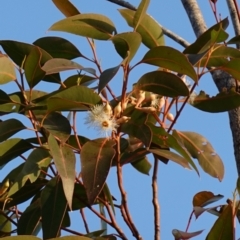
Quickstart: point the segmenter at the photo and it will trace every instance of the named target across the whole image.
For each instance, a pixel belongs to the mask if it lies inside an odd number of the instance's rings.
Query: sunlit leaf
[[[80,14],[80,13],[74,5],[68,0],[63,1],[61,0],[52,0],[56,7],[67,17],[73,16],[79,14]]]
[[[56,137],[63,142],[65,142],[69,137],[71,133],[71,126],[67,118],[65,117],[61,114],[57,112],[53,112],[49,114],[48,114],[46,118],[44,118],[42,127],[45,129],[54,136]]]
[[[206,238],[206,240],[216,240],[235,239],[235,235],[234,222],[233,208],[231,204],[229,204],[224,210],[223,212],[216,221],[208,234]]]
[[[199,81],[196,73],[193,67],[188,60],[186,56],[177,50],[173,48],[166,46],[159,46],[154,48],[153,48],[148,51],[143,58],[140,63],[145,63],[157,66],[168,69],[174,71],[178,73],[184,74],[190,77],[195,81]]]
[[[203,111],[215,113],[228,111],[236,108],[240,106],[240,94],[233,89],[229,90],[231,91],[226,91],[219,93],[215,96],[211,97],[208,95],[203,91],[202,91],[189,103],[193,106]]]
[[[141,0],[141,2],[138,7],[136,13],[134,14],[133,23],[134,29],[136,30],[141,22],[141,21],[145,15],[149,4],[150,2],[150,0]]]
[[[173,136],[183,143],[186,148],[193,158],[196,158],[204,171],[213,177],[217,178],[221,181],[223,179],[224,173],[224,166],[222,161],[211,145],[206,138],[197,133],[191,132],[182,132],[175,130],[173,132]]]
[[[43,238],[47,239],[58,236],[67,208],[67,202],[64,193],[62,183],[58,177],[56,177],[51,179],[41,193],[40,201],[41,207],[42,224]]]
[[[0,84],[5,84],[16,79],[16,75],[13,63],[12,62],[6,55],[0,54]]]
[[[193,200],[193,206],[196,207],[194,206],[204,207],[223,198],[223,195],[217,194],[219,195],[215,195],[211,192],[207,191],[201,191],[194,195]]]
[[[144,174],[149,175],[149,173],[151,169],[152,165],[147,158],[146,156],[144,159],[143,157],[143,159],[132,162],[131,164],[135,169]]]
[[[160,71],[152,71],[154,72],[149,72],[145,74],[139,79],[137,83],[136,88],[146,91],[153,92],[153,93],[165,96],[173,97],[182,96],[188,96],[189,94],[189,90],[185,83],[183,82],[181,78],[180,78],[174,74],[168,72]]]
[[[111,80],[116,74],[118,71],[121,65],[118,65],[118,66],[104,70],[101,74],[99,79],[98,92],[100,93],[102,90]]]
[[[17,236],[5,237],[4,240],[42,240],[39,238],[34,236],[24,235],[19,235],[21,236]]]
[[[129,62],[130,62],[135,55],[141,43],[141,36],[139,33],[135,32],[125,32],[127,33],[122,33],[115,35],[111,38],[111,40],[113,43],[117,52],[123,59],[127,58],[126,61]]]
[[[70,33],[82,36],[100,40],[107,40],[112,37],[112,34],[117,32],[113,23],[110,19],[103,15],[97,14],[79,14],[74,16],[66,18],[55,23],[51,26],[49,30],[54,31],[61,31]]]
[[[141,35],[143,44],[147,46],[148,48],[152,48],[158,46],[165,45],[164,37],[163,32],[161,27],[155,19],[149,15],[145,14],[142,19],[137,28],[136,31]],[[127,9],[120,9],[119,11],[120,13],[127,22],[130,27],[134,27],[133,22],[135,11],[134,11]]]
[[[84,187],[86,188],[89,204],[93,204],[99,193],[101,192],[106,180],[109,170],[111,166],[112,160],[115,155],[115,151],[113,147],[115,144],[115,142],[106,138],[106,139],[99,138],[101,139],[97,139],[89,141],[82,146],[81,155],[80,153],[81,161],[81,170]]]
[[[53,157],[54,162],[58,172],[62,180],[63,187],[64,191],[68,204],[71,210],[72,203],[72,200],[74,188],[75,174],[75,164],[76,162],[75,155],[72,149],[65,145],[61,144],[59,145],[55,138],[54,138],[51,133],[48,139],[48,143],[50,150],[51,154]]]

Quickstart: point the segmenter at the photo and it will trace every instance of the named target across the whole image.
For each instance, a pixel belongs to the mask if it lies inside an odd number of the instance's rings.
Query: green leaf
[[[160,71],[152,71],[154,72],[149,72],[143,75],[138,81],[136,87],[137,88],[141,90],[152,92],[156,94],[157,94],[170,97],[187,96],[189,95],[189,90],[185,83],[183,82],[181,78],[180,78],[174,74],[168,72]]]
[[[110,19],[103,15],[97,14],[80,14],[70,17],[66,18],[55,23],[51,26],[49,30],[54,31],[59,31],[66,32],[82,36],[100,40],[107,40],[112,37],[112,34],[117,32],[113,23]]]
[[[145,158],[145,157],[149,152],[144,148],[139,148],[133,151],[125,151],[121,156],[120,162],[122,167],[123,165],[128,163],[132,163],[136,161],[138,161],[144,158]],[[116,166],[118,164],[114,161],[113,160],[112,166]]]
[[[227,43],[228,44],[236,44],[240,43],[240,35],[238,35],[230,39]]]
[[[149,173],[151,169],[152,165],[151,164],[147,158],[146,156],[144,159],[143,157],[143,159],[132,162],[131,164],[135,169],[144,174],[149,175]]]
[[[112,41],[114,45],[116,50],[120,56],[128,62],[129,62],[132,60],[136,53],[141,43],[141,36],[139,33],[135,32],[125,32],[127,33],[123,33],[115,35],[111,38],[111,42]]]
[[[25,76],[27,81],[30,88],[32,88],[36,85],[43,79],[45,75],[45,70],[44,72],[41,68],[41,62],[42,54],[39,47],[34,47],[27,56],[25,62],[24,61],[24,66]]]
[[[67,144],[74,148],[79,149],[79,148],[76,137],[75,135],[71,135],[66,142]],[[80,142],[81,145],[84,145],[87,141],[88,143],[89,139],[83,136],[79,136],[79,134],[77,137],[79,142]]]
[[[73,16],[79,14],[80,14],[80,13],[74,5],[68,0],[63,1],[61,0],[52,0],[56,7],[67,17]]]
[[[41,193],[40,202],[41,200],[41,209],[42,223],[43,239],[47,239],[59,236],[60,231],[65,214],[67,210],[67,202],[64,193],[62,183],[58,177],[56,177],[51,179]]]
[[[137,28],[136,31],[141,35],[143,44],[149,48],[151,49],[152,48],[158,46],[165,45],[164,37],[162,29],[158,22],[152,17],[150,15],[146,14],[142,17],[142,19]],[[127,23],[130,27],[134,27],[133,22],[135,11],[134,11],[127,9],[120,9],[119,11],[120,13],[127,22]]]
[[[7,119],[7,120],[0,122],[0,142],[7,140],[9,138],[18,132],[26,128],[19,120],[15,119]]]
[[[71,126],[67,118],[65,117],[61,114],[57,112],[53,112],[49,114],[48,114],[46,118],[44,118],[42,126],[45,129],[54,136],[58,138],[61,142],[65,142],[69,137],[71,133]]]
[[[13,139],[9,139],[1,143],[0,144],[0,166],[2,167],[10,161],[15,158],[27,151],[33,147],[30,143],[22,139],[16,138],[11,138]]]
[[[115,215],[115,211],[113,199],[112,195],[108,186],[107,183],[105,183],[102,191],[101,194],[103,194],[103,199],[106,199],[110,204],[113,212]],[[107,230],[107,227],[104,228]]]
[[[121,65],[118,65],[118,66],[104,70],[101,74],[99,79],[98,92],[100,93],[103,89],[111,80],[117,73]]]
[[[90,238],[82,236],[62,236],[64,237],[52,238],[48,240],[60,240],[58,239],[63,240],[92,240],[92,238]]]
[[[240,77],[240,71],[239,69],[240,59],[234,59],[227,62],[227,63],[222,66],[221,65],[221,70],[225,71],[231,75],[232,75],[233,78],[239,79]]]
[[[75,183],[74,190],[72,206],[72,210],[78,210],[86,207],[90,204],[88,204],[88,200],[87,196],[86,191],[83,185],[78,183]]]
[[[173,136],[181,142],[183,143],[183,144],[191,155],[194,158],[198,159],[198,161],[203,170],[207,173],[213,177],[217,178],[221,181],[223,179],[224,173],[224,166],[222,161],[211,145],[206,138],[197,133],[191,132],[186,132],[174,130],[173,132]]]
[[[229,204],[224,210],[222,214],[220,216],[216,221],[208,234],[206,238],[206,240],[220,240],[231,239],[235,239],[235,234],[234,219],[233,210],[234,212],[232,205]]]
[[[0,54],[0,84],[5,84],[16,79],[16,75],[14,66],[12,62],[6,55]]]
[[[10,222],[8,218],[6,218],[5,214],[1,213],[0,214],[0,237],[3,238],[7,236],[10,236],[11,234],[12,227],[11,224],[11,220]]]
[[[238,192],[238,195],[240,195],[240,177],[238,177],[236,185],[236,188]]]
[[[236,108],[240,106],[240,94],[238,93],[233,89],[232,88],[229,92],[225,91],[217,94],[216,96],[210,97],[203,91],[201,91],[195,98],[194,96],[194,100],[189,103],[194,107],[203,111],[208,112],[215,113],[228,111]]]
[[[20,235],[22,236],[17,236],[5,237],[4,240],[42,240],[39,238],[34,236],[24,235]]]
[[[19,219],[17,229],[17,234],[20,235],[25,235],[23,234],[30,235],[37,235],[39,232],[41,228],[41,224],[40,220],[41,214],[40,202],[41,201],[37,200],[30,205],[29,205],[21,215],[21,216]]]
[[[193,203],[193,207],[204,207],[223,198],[225,196],[218,194],[219,195],[215,195],[211,192],[207,191],[201,191],[194,195],[192,203]]]
[[[133,22],[134,29],[136,30],[141,22],[143,18],[146,14],[146,12],[150,2],[150,0],[141,0],[141,2],[138,7],[137,10],[134,15]]]
[[[75,155],[72,149],[65,145],[61,144],[59,145],[57,141],[55,139],[51,133],[48,139],[48,143],[50,150],[51,154],[52,154],[55,165],[60,176],[62,180],[64,192],[69,206],[71,210],[72,204],[72,200],[74,188],[75,174],[75,164],[76,162]]]
[[[81,53],[72,43],[65,39],[60,37],[54,37],[48,36],[50,37],[43,37],[38,39],[33,43],[35,46],[39,46],[42,50],[43,49],[47,52],[54,58],[62,58],[71,60],[72,59],[83,56]],[[60,2],[64,2],[61,0],[60,0]],[[64,3],[66,2],[65,0]]]
[[[25,185],[25,184],[28,180],[32,183],[35,182],[40,175],[41,174],[41,170],[46,170],[50,163],[52,158],[51,157],[49,153],[46,149],[39,148],[35,148],[28,157],[26,162],[25,162],[21,171],[16,177],[14,180],[15,180],[8,193],[8,197],[12,195]]]
[[[216,43],[222,42],[226,40],[228,38],[228,34],[223,30],[226,29],[229,24],[228,18],[226,18],[221,21],[210,28],[199,37],[198,38],[194,43],[187,47],[184,51],[184,53],[195,54],[202,53],[208,50]]]
[[[148,51],[140,62],[141,63],[145,63],[157,66],[168,69],[174,71],[178,73],[184,74],[190,77],[195,81],[197,82],[198,81],[198,77],[193,67],[190,63],[188,59],[184,54],[173,48],[166,46],[160,46],[153,48]]]
[[[89,204],[93,204],[99,194],[102,190],[104,186],[112,161],[115,155],[115,151],[113,147],[115,144],[115,142],[106,138],[106,139],[99,138],[101,139],[97,139],[89,141],[83,145],[80,156],[81,160],[81,170],[84,187],[86,188]]]

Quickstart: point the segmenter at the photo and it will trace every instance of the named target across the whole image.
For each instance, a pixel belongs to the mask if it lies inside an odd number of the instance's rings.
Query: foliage
[[[141,239],[140,233],[131,219],[123,183],[122,167],[129,163],[140,173],[149,174],[151,167],[149,155],[154,157],[154,173],[156,177],[158,163],[172,161],[199,174],[195,159],[206,173],[220,180],[224,178],[224,167],[222,161],[206,138],[190,130],[185,132],[175,129],[175,124],[186,104],[207,112],[224,112],[240,106],[240,95],[237,88],[228,92],[224,88],[217,96],[211,97],[203,91],[198,94],[193,91],[201,78],[213,68],[223,70],[231,74],[236,80],[240,78],[239,64],[240,60],[239,51],[228,46],[238,41],[236,37],[229,40],[226,30],[229,21],[225,19],[213,26],[182,52],[164,45],[164,36],[160,25],[146,13],[150,1],[142,0],[137,10],[119,9],[120,14],[132,28],[131,32],[118,33],[114,24],[107,16],[91,13],[80,13],[70,2],[53,0],[54,3],[66,17],[52,25],[49,30],[67,32],[86,38],[95,58],[85,56],[68,40],[58,37],[42,37],[31,44],[10,40],[1,40],[0,44],[6,54],[0,54],[0,84],[16,83],[20,91],[8,94],[0,89],[0,114],[8,119],[0,122],[0,168],[19,157],[23,159],[23,163],[13,169],[7,175],[1,184],[1,222],[0,237],[9,236],[16,232],[18,236],[8,237],[4,239],[39,239],[33,236],[20,235],[37,235],[42,228],[43,239],[114,239],[118,236],[123,239],[128,239],[115,220],[115,211],[121,210],[123,219],[136,239]],[[239,204],[235,197],[222,207],[203,208],[208,204],[214,202],[222,197],[209,192],[200,192],[193,197],[193,214],[198,218],[203,212],[207,211],[219,216],[206,239],[234,239],[234,218],[239,216]],[[78,236],[60,237],[63,230],[70,226],[69,211],[79,210],[84,221],[85,208],[89,209],[100,219],[116,230],[109,235],[104,234],[105,229],[90,233],[86,226],[86,233],[71,232]],[[95,40],[110,41],[122,59],[117,66],[111,66],[103,71],[96,55]],[[110,167],[116,167],[119,190],[122,198],[120,204],[115,204],[115,199],[106,183]],[[101,132],[102,138],[90,139],[86,136],[79,135],[76,125],[77,117],[83,118],[83,112],[88,116],[81,123],[83,128],[88,125]],[[154,71],[144,73],[133,87],[129,86],[128,79],[132,70],[143,64],[155,66]],[[116,97],[108,84],[119,71],[122,75],[121,96]],[[174,229],[173,234],[176,239],[186,239],[199,235],[201,231],[190,233]],[[149,49],[134,66],[131,62],[142,43]],[[57,90],[50,92],[38,91],[38,84],[43,81],[46,86],[50,83],[55,84]],[[14,138],[14,135],[23,130],[33,131],[36,137],[28,138]],[[30,120],[31,126],[26,126],[17,118],[11,118],[11,113],[16,113]],[[96,65],[94,69],[79,64],[74,58],[82,58]],[[64,82],[60,77],[60,73],[69,70],[75,70],[76,74],[69,76]],[[77,176],[75,162],[80,156],[81,162],[81,173]],[[21,213],[16,206],[24,202],[29,204]],[[102,212],[95,211],[94,204],[107,211],[108,216]],[[153,205],[157,213],[157,202]]]

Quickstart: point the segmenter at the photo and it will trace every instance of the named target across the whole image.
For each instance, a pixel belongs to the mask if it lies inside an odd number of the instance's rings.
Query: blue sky
[[[194,171],[185,170],[171,161],[168,165],[160,164],[158,177],[161,220],[161,239],[172,239],[171,231],[175,228],[181,230],[186,228],[189,216],[192,210],[192,198],[197,192],[205,190],[226,196],[220,203],[225,203],[225,199],[232,198],[237,176],[233,152],[232,141],[227,113],[211,114],[200,111],[187,105],[175,126],[177,130],[194,131],[200,133],[208,139],[222,159],[225,166],[225,176],[222,183],[202,172],[199,178]],[[64,17],[51,1],[30,0],[18,1],[9,0],[1,2],[0,29],[0,40],[15,40],[30,43],[41,37],[48,36],[61,36],[75,44],[84,55],[90,56],[91,52],[86,40],[81,37],[64,33],[47,31],[52,24]],[[151,185],[151,177],[140,174],[130,166],[125,166],[124,171],[124,185],[128,194],[129,206],[134,221],[144,239],[153,239],[153,217]],[[148,9],[148,13],[164,26],[175,32],[191,43],[196,39],[180,1],[173,0],[165,1],[152,0]],[[117,10],[119,7],[104,0],[96,0],[80,1],[74,0],[73,4],[83,13],[98,13],[107,15],[116,25],[118,32],[131,31]],[[106,42],[96,41],[98,57],[101,59],[102,69],[106,69],[118,65],[121,60],[110,41]],[[204,233],[193,239],[199,240],[204,238],[216,218],[205,212],[197,221],[192,221],[189,231],[205,229]],[[217,90],[209,74],[201,79],[197,90],[204,90],[211,95],[216,94]],[[198,1],[202,9],[208,28],[216,23],[208,1]],[[116,183],[116,169],[112,168],[107,181],[114,196],[118,199],[120,198]],[[142,74],[153,69],[143,65],[134,69],[130,76],[130,84],[136,82]],[[86,210],[91,232],[100,229],[100,221]],[[73,228],[83,231],[83,224],[78,213],[73,212]],[[121,74],[118,74],[110,84],[118,96],[121,83]],[[224,1],[219,1],[218,6],[222,19],[228,16],[227,7]],[[133,64],[140,60],[147,50],[143,45],[133,60]],[[36,87],[46,91],[56,89],[56,85],[46,86],[46,83],[41,83]],[[0,87],[9,93],[14,91],[15,85],[11,83]],[[166,45],[182,50],[183,48],[166,37]],[[117,218],[131,240],[131,235],[121,220],[121,215],[118,211]],[[76,59],[81,65],[88,67],[93,66],[81,59]],[[2,179],[12,166],[8,165],[1,172]],[[79,126],[82,135],[88,136],[89,132]],[[231,37],[234,36],[231,25],[227,30]],[[136,6],[139,4],[140,0],[132,0],[131,3]],[[98,138],[97,134],[91,130],[91,138]],[[72,72],[62,75],[63,79]],[[22,162],[17,159],[14,164]],[[24,137],[29,133],[24,132]],[[240,233],[238,230],[238,238]]]

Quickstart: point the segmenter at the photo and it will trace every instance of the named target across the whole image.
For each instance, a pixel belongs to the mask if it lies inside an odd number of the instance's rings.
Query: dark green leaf
[[[111,80],[116,74],[118,71],[121,65],[118,65],[118,66],[104,70],[101,74],[99,79],[98,92],[100,93],[103,89]]]
[[[2,167],[10,161],[15,158],[27,151],[33,147],[30,143],[22,139],[17,138],[13,138],[5,141],[0,144],[0,166],[2,166]]]
[[[175,130],[173,132],[173,136],[181,142],[183,143],[187,150],[191,155],[194,158],[198,159],[198,161],[203,170],[213,177],[217,178],[221,181],[223,179],[224,173],[224,166],[222,161],[211,145],[206,138],[197,133],[191,132],[182,132]]]
[[[0,142],[6,140],[18,132],[26,128],[19,120],[15,119],[7,119],[7,120],[0,122]]]
[[[30,89],[34,87],[36,85],[43,79],[45,75],[45,70],[44,72],[41,68],[41,61],[42,55],[41,51],[39,47],[34,47],[27,56],[24,63],[25,76],[27,81],[30,88]]]
[[[41,216],[41,212],[39,199],[26,208],[24,212],[22,213],[20,218],[18,222],[17,233],[19,235],[25,235],[23,234],[30,235],[36,235],[39,233],[41,226],[40,218]]]
[[[225,71],[230,74],[231,74],[233,78],[240,79],[240,68],[239,70],[240,59],[234,59],[227,62],[227,63],[222,66],[221,65],[221,70]]]
[[[240,177],[238,177],[236,185],[236,189],[237,189],[239,196],[240,194]]]
[[[100,40],[107,40],[111,38],[113,33],[117,33],[115,27],[113,23],[110,19],[103,15],[97,14],[80,14],[70,17],[66,18],[55,23],[51,26],[49,30],[56,31],[61,31],[70,33],[82,36]]]
[[[149,175],[149,171],[150,171],[152,166],[151,164],[147,158],[146,156],[144,159],[143,157],[143,159],[132,162],[131,164],[135,169],[144,174]]]
[[[67,209],[67,202],[64,193],[62,183],[58,177],[56,177],[51,179],[43,190],[41,194],[41,199],[40,197],[41,205],[42,227],[43,235],[43,239],[48,239],[54,237],[58,237],[59,235],[61,226]]]
[[[240,35],[238,35],[230,39],[227,43],[228,44],[236,44],[240,43]]]
[[[79,14],[80,14],[80,13],[74,5],[68,0],[64,1],[60,0],[52,0],[55,5],[66,17],[73,16]]]
[[[216,43],[222,42],[226,40],[228,38],[228,34],[223,30],[226,29],[229,23],[228,19],[226,18],[221,21],[210,28],[199,37],[194,43],[187,47],[184,51],[184,53],[195,54],[202,53],[208,50]]]
[[[85,207],[89,206],[86,191],[83,185],[75,183],[73,197],[72,208],[73,212],[74,210],[78,210],[82,208],[86,208]]]
[[[51,154],[52,154],[55,165],[60,176],[61,177],[64,191],[68,204],[71,210],[72,204],[72,200],[74,188],[75,174],[75,161],[76,163],[75,155],[72,149],[62,144],[59,145],[53,136],[52,137],[51,133],[48,139],[48,143],[50,150]]]
[[[206,240],[218,240],[235,239],[235,235],[234,218],[233,212],[234,212],[232,205],[229,204],[224,210],[222,214],[220,216],[216,221],[208,234],[206,238]]]
[[[189,94],[189,90],[185,83],[183,82],[181,78],[180,78],[174,74],[168,72],[160,71],[152,71],[154,72],[149,72],[145,74],[139,79],[137,83],[136,88],[146,91],[153,92],[153,93],[165,96],[173,97],[182,96],[188,96]]]
[[[240,106],[240,94],[238,93],[233,89],[228,92],[226,91],[217,94],[216,96],[210,97],[203,91],[201,91],[195,98],[194,96],[194,100],[190,102],[191,105],[203,111],[215,113],[228,111],[236,108]]]
[[[148,151],[144,148],[137,148],[136,150],[132,151],[125,151],[121,156],[120,162],[122,166],[123,165],[129,163],[130,163],[141,160],[141,159],[145,158],[145,157],[148,153]],[[115,161],[114,160],[112,165],[115,166],[117,165]]]
[[[70,145],[70,146],[74,148],[79,149],[78,143],[75,135],[71,135],[68,139],[66,143]],[[88,140],[89,142],[89,139],[83,136],[77,136],[79,142],[81,146],[84,145]]]
[[[61,114],[57,112],[53,112],[49,114],[48,114],[46,118],[44,118],[42,127],[45,129],[54,136],[58,138],[61,142],[65,142],[69,137],[71,133],[71,126],[67,118],[65,117]]]
[[[11,234],[11,232],[12,228],[11,223],[8,218],[6,218],[5,214],[2,213],[4,212],[0,213],[0,237],[3,238],[7,236],[10,236]]]
[[[37,39],[33,44],[43,49],[47,52],[54,58],[61,58],[68,59],[70,60],[78,57],[82,57],[82,55],[81,53],[72,43],[65,39],[60,37],[44,37]],[[61,0],[59,1],[62,2],[64,1]],[[64,2],[68,2],[69,1],[65,1]]]
[[[130,62],[136,53],[141,43],[141,36],[139,33],[135,32],[126,32],[128,33],[123,33],[115,35],[111,38],[116,50],[120,56],[128,62]]]
[[[165,45],[164,37],[162,29],[158,22],[149,15],[145,14],[142,19],[137,28],[136,31],[141,35],[143,44],[150,48],[157,47],[155,46]],[[119,11],[120,13],[124,18],[127,22],[130,27],[134,27],[133,22],[135,11],[134,11],[127,9],[120,9]]]
[[[5,84],[16,79],[16,75],[14,66],[12,62],[6,55],[0,54],[0,84]]]
[[[174,71],[178,73],[184,74],[190,77],[195,81],[197,82],[198,78],[196,73],[193,67],[188,60],[188,58],[183,54],[177,50],[173,48],[166,46],[159,46],[154,48],[153,48],[148,51],[143,58],[140,63],[145,63],[157,66],[168,69]]]
[[[106,139],[99,138],[101,139],[97,139],[89,141],[82,146],[81,155],[80,153],[81,161],[81,170],[84,187],[86,188],[89,204],[93,204],[98,195],[102,190],[106,180],[113,159],[115,155],[115,151],[113,147],[115,144],[115,142],[106,138]]]
[[[138,7],[137,10],[134,15],[133,22],[134,29],[136,30],[141,22],[143,18],[146,14],[147,9],[150,2],[150,0],[141,0],[141,2]]]

